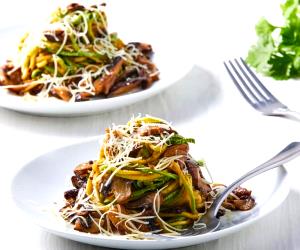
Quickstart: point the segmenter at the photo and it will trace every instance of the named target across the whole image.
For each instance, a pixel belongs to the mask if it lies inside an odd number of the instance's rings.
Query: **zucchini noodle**
[[[210,183],[204,179],[201,170],[204,163],[193,159],[189,153],[189,144],[195,141],[191,138],[186,138],[178,134],[169,123],[158,118],[147,116],[133,118],[125,125],[114,125],[106,130],[98,159],[78,165],[74,170],[75,175],[71,178],[74,189],[65,192],[66,204],[60,211],[63,218],[73,225],[75,230],[90,233],[100,233],[108,235],[125,235],[125,237],[138,239],[149,238],[150,234],[156,233],[172,236],[179,235],[181,231],[193,226],[198,228],[206,225],[199,221],[223,187],[217,184]],[[255,204],[250,191],[240,188],[233,192],[224,203],[222,209],[228,208],[234,210],[247,210],[252,208]]]

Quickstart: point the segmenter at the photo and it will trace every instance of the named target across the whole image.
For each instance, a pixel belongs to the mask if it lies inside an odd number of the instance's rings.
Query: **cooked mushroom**
[[[85,10],[85,7],[77,3],[72,3],[67,6],[67,11],[69,12],[73,12],[79,10]]]
[[[29,86],[26,84],[22,84],[20,85],[16,85],[8,87],[7,89],[14,93],[18,95],[23,95],[25,91],[25,89]]]
[[[36,95],[41,92],[44,86],[43,84],[34,84],[34,85],[29,91],[30,94],[32,95]]]
[[[77,102],[82,101],[86,101],[90,99],[93,95],[91,93],[85,92],[79,92],[81,93],[77,93],[75,96],[75,101]]]
[[[112,87],[110,92],[108,96],[109,97],[119,96],[120,95],[131,92],[131,91],[139,89],[141,84],[142,79],[130,79],[129,81],[123,82],[119,82]]]
[[[187,144],[177,144],[179,145],[174,145],[170,146],[166,149],[164,153],[164,157],[169,157],[177,155],[180,155],[187,156],[189,149],[189,145]]]
[[[51,31],[53,30],[45,31],[44,34],[45,37],[48,41],[53,42],[62,42],[64,39],[65,34],[63,30],[57,29],[59,30],[55,30]]]
[[[126,82],[126,81],[140,77],[139,73],[136,68],[129,67],[125,67],[122,71],[118,77],[116,81],[117,83],[122,82]]]
[[[82,218],[77,218],[75,221],[74,226],[75,224],[74,229],[81,232],[85,232],[89,233],[96,234],[100,233],[99,227],[95,224],[95,222],[90,219],[89,215],[88,214],[85,218],[85,222]],[[96,218],[95,220],[97,220]]]
[[[81,178],[82,179],[87,177],[89,173],[92,169],[93,163],[93,161],[90,161],[90,162],[79,164],[74,170],[75,175]]]
[[[80,178],[76,176],[72,176],[71,179],[72,184],[74,187],[78,189],[84,186],[85,184],[85,180],[81,179]]]
[[[131,190],[131,183],[133,182],[122,178],[116,177],[114,177],[111,184],[111,189],[117,199],[117,203],[121,204],[127,201],[131,195],[132,191]]]
[[[64,101],[68,101],[72,98],[72,94],[68,88],[63,86],[59,86],[61,87],[52,87],[51,91],[50,92],[52,95]]]
[[[245,188],[239,187],[237,187],[237,188],[233,190],[233,193],[241,199],[248,199],[251,195],[251,191]]]
[[[137,61],[142,64],[146,65],[150,70],[151,72],[150,74],[145,72],[145,70],[140,70],[140,76],[142,77],[146,77],[146,80],[143,81],[141,86],[142,86],[143,89],[149,88],[153,83],[153,82],[158,80],[159,78],[159,74],[158,70],[155,65],[155,64],[150,61],[146,56],[142,56],[140,54],[137,58]]]
[[[94,84],[96,96],[97,95],[102,94],[102,93],[106,95],[110,93],[109,92],[111,88],[115,82],[117,78],[117,76],[121,69],[124,62],[124,60],[120,57],[116,57],[111,65],[111,67],[109,70],[108,74],[107,74],[100,78],[94,81],[93,86]]]
[[[194,186],[200,190],[201,194],[205,197],[207,197],[209,193],[212,189],[211,189],[210,185],[205,182],[200,168],[198,164],[193,160],[190,159],[185,162],[187,167],[188,171],[192,177],[192,181]]]
[[[9,80],[15,83],[22,83],[22,79],[21,75],[22,77],[21,69],[22,68],[18,67],[11,70],[12,71],[7,72],[7,77],[8,75]]]
[[[29,83],[26,83],[18,85],[13,85],[7,88],[8,89],[12,92],[18,95],[22,95],[27,92],[36,91],[40,90],[44,86],[38,83],[33,83],[27,82]]]
[[[251,197],[247,198],[249,199],[243,200],[244,199],[237,200],[233,200],[233,203],[237,210],[246,211],[252,209],[255,205],[255,200]]]
[[[150,44],[143,43],[137,42],[131,42],[127,44],[130,45],[132,44],[133,45],[144,54],[147,55],[151,54],[153,52],[152,47]]]
[[[252,209],[255,205],[255,201],[251,196],[251,191],[245,188],[239,187],[235,188],[232,193],[236,196],[232,196],[227,199],[225,205],[224,203],[224,207],[233,210],[239,210],[244,211]]]
[[[73,204],[75,201],[77,197],[79,190],[77,189],[72,189],[64,192],[64,197],[67,201],[69,204]]]
[[[174,131],[170,128],[168,129],[158,126],[143,126],[138,129],[138,133],[142,136],[159,135],[165,132],[165,131],[169,133],[171,133]]]
[[[107,213],[107,216],[113,225],[117,230],[120,234],[125,234],[127,230],[125,225],[125,221],[124,220],[122,221],[115,212],[118,212],[123,214],[127,214],[127,212],[125,208],[121,205],[117,204],[112,210],[111,208],[111,212]]]
[[[151,62],[146,56],[140,55],[137,57],[137,61],[142,64],[147,65],[150,70],[154,72],[158,70],[157,69],[154,63]]]
[[[0,85],[8,85],[15,84],[13,85],[21,84],[23,83],[21,75],[22,75],[20,67],[15,68],[12,62],[11,61],[7,61],[6,64],[3,65],[0,70]]]
[[[133,209],[139,208],[143,208],[147,209],[152,207],[154,202],[154,199],[156,194],[157,193],[153,192],[151,193],[150,193],[137,200],[129,202],[126,204],[126,208]],[[159,198],[159,199],[156,200],[160,202],[160,205],[163,202],[162,197],[161,195]]]

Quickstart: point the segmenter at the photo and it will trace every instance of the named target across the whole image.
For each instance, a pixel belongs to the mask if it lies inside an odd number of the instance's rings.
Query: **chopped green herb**
[[[198,165],[201,167],[203,167],[205,165],[205,161],[203,160],[197,160]]]
[[[191,143],[195,143],[195,139],[191,138],[186,138],[180,135],[176,134],[175,134],[166,142],[170,145],[186,144]]]
[[[258,71],[263,74],[274,78],[280,80],[299,77],[300,75],[300,11],[299,0],[287,0],[281,7],[285,23],[282,27],[272,25],[265,19],[261,19],[256,26],[256,31],[258,38],[257,44],[250,48],[246,61]]]

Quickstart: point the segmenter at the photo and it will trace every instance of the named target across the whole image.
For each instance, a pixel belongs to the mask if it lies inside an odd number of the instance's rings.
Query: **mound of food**
[[[64,219],[74,225],[75,230],[91,233],[100,233],[108,235],[119,234],[142,239],[146,233],[172,234],[176,235],[180,231],[197,224],[218,193],[225,186],[208,182],[203,175],[201,169],[205,169],[204,161],[196,161],[189,153],[189,143],[194,143],[194,139],[184,137],[178,134],[170,124],[160,119],[152,117],[140,117],[131,119],[126,125],[120,125],[107,129],[101,148],[99,159],[81,164],[77,166],[71,179],[74,189],[65,192],[64,196],[67,204],[59,211]],[[251,192],[244,188],[238,187],[225,201],[219,215],[224,214],[225,208],[232,210],[250,210],[256,203],[251,196]]]
[[[28,33],[23,37],[19,46],[19,59],[15,62],[9,61],[0,68],[0,85],[16,95],[45,98],[54,97],[69,102],[90,100],[95,97],[112,97],[139,90],[149,88],[158,78],[159,73],[156,67],[150,59],[153,53],[151,45],[145,43],[133,42],[126,44],[114,33],[109,33],[107,29],[107,19],[102,5],[87,7],[74,3],[63,9],[58,9],[52,16],[49,25],[39,33]]]

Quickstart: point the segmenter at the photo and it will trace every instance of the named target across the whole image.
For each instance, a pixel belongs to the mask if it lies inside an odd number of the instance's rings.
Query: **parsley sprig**
[[[171,136],[167,142],[167,144],[171,145],[186,144],[191,143],[195,143],[195,139],[191,138],[186,138],[178,134],[174,134],[172,137]]]
[[[279,80],[300,77],[300,7],[299,0],[287,0],[281,7],[285,23],[282,27],[275,26],[265,19],[261,19],[256,26],[256,31],[258,38],[257,44],[250,49],[246,61],[259,72]]]

